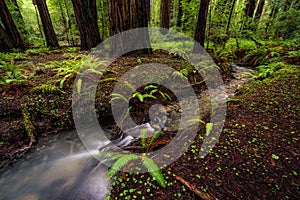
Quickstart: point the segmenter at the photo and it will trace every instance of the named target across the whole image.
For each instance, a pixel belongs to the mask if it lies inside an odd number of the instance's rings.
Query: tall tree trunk
[[[161,14],[161,28],[162,28],[169,29],[170,25],[170,0],[161,0],[161,6],[160,10]],[[167,31],[166,31],[162,29],[161,29],[161,33],[163,34],[167,34]]]
[[[72,0],[74,11],[78,29],[79,29],[81,42],[81,50],[89,50],[94,47],[95,47],[102,41],[100,36],[98,24],[97,8],[96,4],[96,0]]]
[[[265,2],[265,0],[260,0],[256,11],[254,21],[257,22],[260,20],[263,10]]]
[[[146,2],[146,12],[147,20],[149,23],[150,19],[151,8],[151,4],[150,0],[145,0]]]
[[[46,0],[33,0],[33,3],[36,4],[39,12],[43,27],[44,33],[46,40],[47,46],[50,47],[59,47],[58,41],[52,24],[48,8],[46,4]]]
[[[182,4],[182,0],[178,0],[178,11],[177,22],[176,26],[180,28],[181,28],[182,24],[183,11]]]
[[[277,14],[279,10],[279,7],[278,2],[273,2],[273,4],[271,6],[271,11],[269,15],[269,18],[266,24],[265,31],[266,35],[268,33],[271,22],[273,21]]]
[[[74,47],[75,43],[72,31],[72,23],[71,16],[68,5],[66,0],[64,0],[64,4],[66,11],[67,17],[68,31],[70,35],[71,39],[71,43]]]
[[[62,21],[64,28],[64,33],[66,37],[66,39],[68,43],[69,44],[70,44],[69,33],[68,28],[67,21],[64,10],[62,4],[62,2],[60,1],[57,2],[59,8]]]
[[[40,19],[37,7],[34,3],[34,5],[36,18],[38,26],[39,32],[42,38],[43,38],[43,34],[42,27],[40,21]]]
[[[246,0],[246,2],[245,13],[246,17],[252,18],[254,14],[256,4],[256,0]]]
[[[117,34],[128,30],[137,28],[148,27],[148,22],[146,12],[146,1],[142,0],[109,0],[109,13],[111,21],[111,34],[112,36]],[[131,47],[125,46],[124,41],[118,40],[120,41],[115,41],[111,48],[112,53],[132,48],[138,49],[138,47],[148,47],[150,48],[138,50],[140,52],[149,53],[151,52],[149,35],[148,30],[145,29],[144,31],[139,31],[137,35],[132,34],[128,40],[132,42],[130,43]]]
[[[201,51],[201,50],[197,44],[196,42],[198,42],[204,49],[205,36],[206,28],[206,24],[208,12],[209,4],[209,0],[201,0],[200,6],[197,23],[196,30],[194,36],[194,40],[196,41],[194,47],[193,52],[196,53],[200,53]]]
[[[0,52],[8,52],[14,47],[13,42],[5,31],[5,30],[0,23]]]
[[[13,42],[13,46],[16,48],[25,49],[25,44],[14,22],[10,13],[4,0],[0,0],[0,18],[4,26],[5,30],[5,31],[9,37],[10,37]]]
[[[230,25],[232,17],[233,11],[234,11],[234,7],[236,2],[236,0],[233,0],[231,7],[230,13],[229,16],[227,25],[226,29],[226,33],[228,36],[229,33]]]

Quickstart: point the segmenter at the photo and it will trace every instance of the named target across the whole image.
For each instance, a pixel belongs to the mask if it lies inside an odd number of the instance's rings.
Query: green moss
[[[31,93],[42,94],[48,95],[49,94],[59,94],[60,92],[60,90],[55,86],[47,84],[42,84],[44,85],[34,87],[31,91]]]
[[[32,142],[36,142],[35,139],[34,135],[35,129],[32,122],[31,123],[30,116],[27,105],[23,105],[22,108],[22,112],[24,123],[25,129],[29,138],[31,138]]]

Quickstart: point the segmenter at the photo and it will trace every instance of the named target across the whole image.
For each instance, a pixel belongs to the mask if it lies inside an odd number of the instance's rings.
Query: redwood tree
[[[33,4],[37,6],[40,16],[42,23],[45,36],[47,45],[49,47],[59,47],[58,41],[52,24],[48,8],[46,2],[46,0],[33,0]]]
[[[146,13],[147,8],[145,0],[109,0],[109,13],[111,21],[111,34],[112,36],[127,30],[144,27],[148,27],[147,12]],[[131,34],[127,40],[132,42],[129,44],[136,47],[144,47],[146,46],[150,48],[140,50],[146,53],[151,53],[150,47],[150,43],[148,30],[147,32],[146,28],[144,31],[139,31],[137,35]],[[111,47],[112,52],[121,50],[122,49],[126,50],[126,47],[122,40],[114,41]]]
[[[89,50],[94,47],[98,45],[101,41],[101,39],[98,26],[98,20],[96,4],[96,0],[72,0],[74,11],[78,29],[79,29],[81,42],[81,50]]]
[[[182,5],[183,7],[182,2],[182,0],[178,0],[178,10],[177,21],[176,26],[180,28],[182,25],[183,10]]]
[[[194,36],[194,40],[199,43],[202,47],[204,47],[205,37],[206,28],[206,24],[208,12],[209,4],[209,0],[201,0],[200,6],[197,23],[196,30]],[[195,43],[193,51],[194,53],[198,53],[201,52],[201,49],[199,49],[197,44]]]
[[[161,6],[160,11],[161,13],[160,17],[161,15],[161,27],[167,29],[169,29],[170,23],[170,0],[161,0]],[[162,34],[166,34],[167,32],[162,29],[161,32]]]
[[[13,42],[8,35],[5,30],[0,23],[0,52],[7,52],[9,51],[14,47]]]
[[[2,32],[5,31],[6,34],[9,38],[10,42],[13,46],[15,48],[25,49],[25,44],[15,24],[4,0],[0,0],[0,18],[4,26],[5,30],[1,27],[3,29]],[[4,40],[4,38],[8,38],[6,37],[1,38]],[[4,35],[2,34],[1,34],[2,36]],[[4,41],[3,42],[4,44]]]
[[[265,2],[265,0],[260,0],[256,11],[255,14],[254,22],[255,21],[257,23],[259,21],[262,14]]]
[[[254,14],[256,4],[256,0],[246,0],[245,14],[247,18],[248,17],[252,18]]]

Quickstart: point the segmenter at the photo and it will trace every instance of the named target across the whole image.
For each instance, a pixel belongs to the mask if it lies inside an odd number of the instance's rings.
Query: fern
[[[144,97],[141,93],[137,92],[133,94],[132,97],[133,98],[137,97],[141,103],[142,102],[144,101]]]
[[[141,159],[144,166],[146,167],[148,171],[155,180],[164,188],[166,186],[166,182],[164,177],[161,171],[155,162],[151,159],[145,156],[143,156],[139,158]]]
[[[149,86],[145,86],[144,89],[146,90],[153,89],[157,89],[158,87],[159,86],[151,85],[147,85]]]
[[[167,101],[171,101],[172,100],[170,96],[166,93],[159,91],[159,92],[163,98]]]
[[[206,136],[208,136],[211,132],[213,127],[213,123],[207,123],[206,126]]]
[[[108,172],[108,177],[111,178],[119,172],[126,164],[132,160],[134,160],[139,158],[137,155],[133,154],[126,154],[122,156],[111,166],[111,167]]]
[[[165,132],[160,131],[156,131],[158,132],[155,132],[151,139],[149,146],[151,147],[154,143],[157,138]]]
[[[141,140],[142,148],[145,149],[146,149],[147,145],[147,129],[142,129],[141,132]]]
[[[200,124],[207,124],[201,119],[197,119],[199,118],[196,119],[192,119],[185,121],[189,123],[198,122]]]
[[[111,96],[112,97],[111,101],[120,100],[122,100],[126,102],[127,104],[129,102],[127,98],[124,96],[120,94],[114,93],[112,93]]]

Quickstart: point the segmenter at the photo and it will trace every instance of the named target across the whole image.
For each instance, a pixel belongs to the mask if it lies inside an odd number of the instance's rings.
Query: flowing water
[[[98,199],[103,199],[108,192],[107,186],[108,182],[106,178],[107,169],[97,165],[97,161],[87,152],[79,139],[75,130],[49,136],[40,140],[38,145],[36,146],[18,162],[8,167],[1,170],[0,185],[0,200],[53,200],[73,200],[86,199],[91,200]]]
[[[26,154],[23,158],[16,163],[0,170],[0,200],[85,200],[104,199],[109,192],[108,188],[109,182],[106,177],[107,175],[107,168],[97,165],[98,161],[89,153],[85,149],[78,136],[75,130],[54,135],[50,135],[40,139],[39,144],[33,147],[30,152]],[[248,69],[236,66],[232,66],[233,72],[233,80],[225,86],[227,94],[219,97],[225,99],[234,95],[234,91],[243,83],[250,79],[242,75],[245,73],[250,73]],[[172,119],[167,128],[170,130],[178,128],[169,125],[178,124],[178,120],[180,115],[180,110],[177,109],[178,105],[174,105],[167,109]],[[207,95],[204,91],[199,100]],[[202,104],[203,109],[208,105]]]

